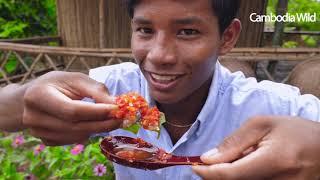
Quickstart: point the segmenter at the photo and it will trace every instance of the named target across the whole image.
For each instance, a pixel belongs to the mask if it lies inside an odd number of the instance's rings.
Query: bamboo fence
[[[53,70],[66,71],[78,71],[88,73],[89,69],[94,68],[98,66],[109,65],[125,62],[134,62],[132,56],[130,49],[111,49],[101,48],[97,49],[91,48],[80,48],[58,47],[54,47],[45,45],[39,45],[21,44],[28,41],[19,41],[13,42],[0,42],[0,86],[4,86],[13,83],[24,83],[45,73]],[[320,60],[320,48],[294,48],[290,49],[284,48],[235,48],[227,55],[220,57],[221,60],[232,61],[246,61],[250,62],[271,61],[283,60],[288,61]],[[12,72],[8,72],[6,65],[15,58],[17,68]],[[268,72],[267,67],[261,67],[266,76],[270,80],[274,80],[274,77]],[[93,58],[99,60],[100,64],[92,64],[89,60]],[[45,40],[36,40],[32,39],[32,41],[37,41],[41,44],[45,44]],[[82,68],[74,67],[74,63],[80,63]]]

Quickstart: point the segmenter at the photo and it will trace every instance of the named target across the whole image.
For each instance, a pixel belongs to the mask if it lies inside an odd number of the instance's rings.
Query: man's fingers
[[[57,113],[61,113],[61,115],[56,114],[52,114],[54,115],[67,120],[74,121],[72,122],[91,120],[96,121],[105,120],[109,118],[110,118],[110,112],[113,110],[119,109],[117,105],[109,104],[96,104],[82,101],[74,100],[67,103],[66,108],[58,108],[54,109]]]
[[[68,131],[77,133],[81,132],[92,133],[104,132],[113,130],[119,128],[123,121],[119,120],[111,120],[111,119],[100,121],[102,120],[95,120],[97,119],[90,120],[73,122],[60,119],[50,115],[43,112],[33,110],[29,108],[27,108],[24,113],[23,124],[28,127],[39,128],[45,128],[49,130],[58,131]],[[34,118],[41,119],[41,121],[35,121]]]
[[[35,109],[39,109],[48,113],[61,119],[66,119],[71,121],[86,120],[91,119],[100,120],[105,120],[110,110],[118,108],[117,107],[114,102],[114,98],[110,96],[107,89],[104,84],[98,82],[91,79],[87,76],[83,74],[79,73],[72,73],[68,76],[68,79],[62,79],[58,81],[38,83],[34,83],[26,92],[24,98],[24,102],[27,107],[34,107]],[[89,102],[81,101],[84,97],[93,98],[98,104],[91,103]],[[49,75],[60,77],[64,74],[60,72],[57,72]]]
[[[85,140],[89,138],[89,135],[85,133],[84,134],[78,133],[63,132],[59,132],[51,131],[47,129],[37,128],[34,128],[30,129],[30,134],[35,137],[39,138],[42,140],[48,142],[45,144],[52,145],[62,145],[71,144],[79,142],[83,142]]]
[[[195,173],[199,175],[202,179],[207,180],[220,180],[227,179],[225,174],[218,174],[217,170],[216,169],[225,167],[228,164],[217,164],[215,165],[205,166],[201,165],[193,166],[192,169]],[[227,180],[231,180],[233,179],[229,179]]]
[[[88,137],[94,133],[104,132],[108,132],[115,129],[119,128],[122,123],[121,121],[117,120],[107,120],[105,121],[87,121],[76,123],[70,124],[57,121],[55,121],[55,126],[61,126],[65,125],[66,127],[59,129],[55,127],[52,129],[53,130],[40,127],[34,127],[30,130],[30,134],[36,137],[40,138],[45,141],[47,145],[62,145],[75,143],[79,143],[83,142],[88,139]],[[45,119],[46,123],[50,123],[50,119]],[[70,129],[66,129],[67,126]],[[42,127],[46,127],[48,126],[44,126]]]
[[[216,164],[208,166],[197,166],[193,167],[193,171],[205,179],[226,179],[230,180],[239,179],[260,179],[269,178],[273,176],[283,172],[277,172],[278,169],[284,170],[293,170],[293,169],[282,167],[281,158],[274,154],[272,154],[272,150],[267,148],[261,148],[242,158],[231,163],[226,163]]]
[[[73,124],[75,125],[72,127],[72,131],[77,131],[84,130],[87,132],[94,133],[107,132],[120,128],[121,124],[122,126],[122,121],[120,120],[107,120],[103,121],[84,121]]]
[[[56,117],[70,121],[76,121],[92,119],[93,120],[103,120],[107,119],[110,111],[118,108],[115,104],[96,104],[79,100],[73,100],[69,98],[56,89],[52,87],[42,90],[38,90],[37,95],[33,94],[28,94],[25,97],[25,103],[27,107],[30,107],[35,109],[44,111],[49,114]],[[33,96],[46,97],[41,99],[35,97]]]
[[[206,153],[201,156],[201,160],[207,164],[223,163],[227,162],[231,162],[241,157],[249,150],[257,145],[261,139],[269,133],[271,126],[266,118],[260,119],[258,117],[249,120],[236,131],[231,135],[224,140],[217,148],[210,151]]]
[[[109,92],[106,86],[102,83],[96,81],[92,79],[86,75],[80,73],[73,76],[75,76],[72,84],[68,82],[67,81],[68,86],[70,89],[70,91],[81,96],[81,98],[87,97],[90,98],[94,99],[96,103],[101,103],[114,104],[114,98],[109,95]]]

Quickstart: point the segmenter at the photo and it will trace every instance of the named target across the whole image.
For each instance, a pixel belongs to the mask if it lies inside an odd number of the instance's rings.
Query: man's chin
[[[154,92],[152,93],[151,94],[152,98],[156,101],[161,104],[174,104],[180,101],[181,99],[175,94],[170,94],[158,92]]]

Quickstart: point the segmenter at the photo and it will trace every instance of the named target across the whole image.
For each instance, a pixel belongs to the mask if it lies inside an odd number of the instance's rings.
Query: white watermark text
[[[253,22],[316,22],[317,20],[317,14],[315,13],[299,13],[293,14],[287,13],[284,15],[277,15],[270,13],[272,14],[264,15],[260,15],[256,13],[251,13],[250,16],[250,21]]]

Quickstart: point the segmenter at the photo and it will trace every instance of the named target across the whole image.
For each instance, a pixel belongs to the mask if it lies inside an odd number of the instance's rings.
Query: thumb
[[[107,87],[102,83],[96,81],[92,79],[88,76],[83,74],[76,74],[79,75],[78,77],[73,79],[72,87],[78,92],[80,92],[82,97],[87,97],[92,99],[97,103],[111,104],[115,104],[115,98],[111,96],[110,95]]]
[[[250,119],[245,123],[236,131],[228,137],[224,139],[222,143],[218,147],[211,150],[205,153],[201,156],[201,160],[206,164],[227,163],[231,162],[243,156],[249,152],[253,150],[260,141],[264,137],[270,132],[271,126],[270,120],[266,117],[257,117]]]

